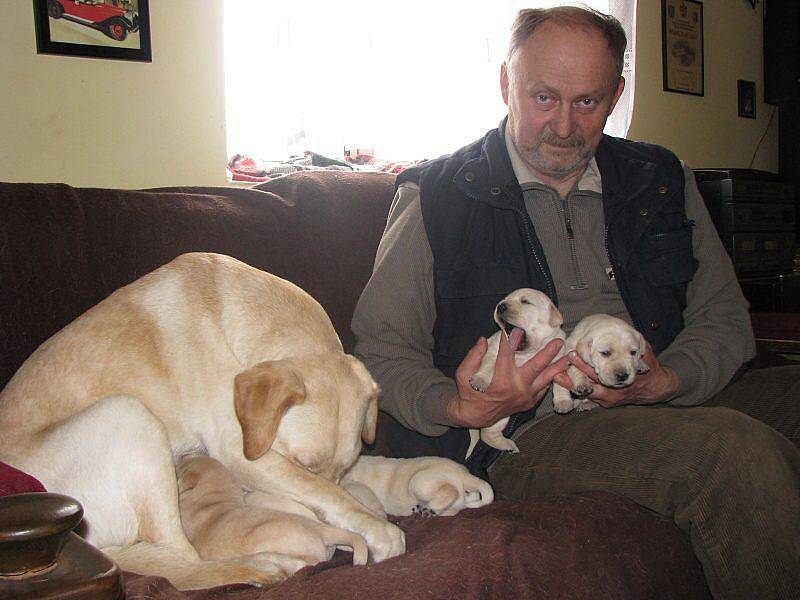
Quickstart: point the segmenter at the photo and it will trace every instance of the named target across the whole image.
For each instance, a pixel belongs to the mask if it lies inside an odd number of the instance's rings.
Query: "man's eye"
[[[547,94],[537,94],[535,97],[537,102],[541,104],[547,104],[551,102],[551,97]]]
[[[609,357],[611,355],[611,351],[607,350],[604,350],[600,352],[601,356],[605,357]]]
[[[578,106],[589,108],[594,107],[596,103],[594,99],[588,98],[583,98],[577,102]]]

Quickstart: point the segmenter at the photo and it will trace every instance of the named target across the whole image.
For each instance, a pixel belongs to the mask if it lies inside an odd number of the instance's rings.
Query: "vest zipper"
[[[536,251],[531,237],[530,230],[527,226],[527,213],[523,213],[518,207],[511,207],[520,217],[524,221],[526,237],[528,242],[531,253],[534,257],[541,272],[545,278],[550,298],[555,298],[555,292],[553,283],[541,260]],[[511,415],[507,424],[502,433],[505,437],[510,437],[520,425],[520,421],[523,413],[516,413]]]
[[[533,255],[540,270],[545,279],[547,287],[548,295],[551,299],[555,297],[555,291],[553,283],[548,273],[544,268],[544,265],[536,251],[531,237],[530,230],[527,226],[527,221],[528,215],[517,207],[511,206],[510,208],[515,211],[522,220],[525,227],[525,232],[531,254]],[[513,432],[519,427],[519,422],[522,418],[522,413],[517,413],[510,416],[507,424],[502,433],[505,437],[510,437]],[[465,190],[462,190],[474,201],[480,201],[480,199]]]
[[[525,233],[531,253],[535,259],[538,266],[546,281],[549,298],[555,298],[555,290],[551,279],[547,271],[545,270],[544,265],[536,251],[530,233],[529,229],[527,226],[527,214],[516,207],[511,207],[520,217],[522,219],[525,226]]]
[[[571,290],[586,290],[588,287],[583,278],[577,258],[575,246],[575,239],[568,199],[562,199],[561,203],[564,215],[565,226],[570,250],[570,254],[576,283],[569,286]]]

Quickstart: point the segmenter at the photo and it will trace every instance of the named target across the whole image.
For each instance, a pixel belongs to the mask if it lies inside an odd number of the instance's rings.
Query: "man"
[[[372,275],[352,319],[358,353],[382,388],[381,408],[393,417],[388,433],[391,450],[398,456],[438,454],[466,462],[472,471],[490,478],[499,496],[517,499],[598,489],[620,494],[671,518],[689,534],[714,596],[722,598],[800,598],[800,453],[795,445],[763,423],[728,408],[694,407],[714,396],[717,404],[770,383],[769,399],[751,406],[785,423],[796,408],[800,377],[795,369],[755,371],[725,389],[755,352],[747,306],[688,168],[664,148],[603,136],[604,125],[625,87],[621,72],[626,39],[617,20],[583,8],[522,10],[512,28],[510,50],[501,72],[501,88],[509,117],[474,144],[402,173]],[[642,332],[650,345],[645,357],[651,371],[623,390],[611,389],[596,383],[590,398],[602,407],[589,412],[553,415],[550,382],[571,386],[564,373],[570,361],[597,381],[592,371],[575,355],[551,363],[561,344],[554,341],[519,369],[512,362],[518,336],[502,342],[491,386],[483,393],[468,384],[487,349],[485,337],[493,333],[492,308],[505,294],[520,287],[540,288],[560,306],[568,333],[584,315],[603,312],[625,319]],[[521,453],[502,455],[480,442],[467,459],[468,428],[485,427],[511,414],[505,435],[513,435]]]

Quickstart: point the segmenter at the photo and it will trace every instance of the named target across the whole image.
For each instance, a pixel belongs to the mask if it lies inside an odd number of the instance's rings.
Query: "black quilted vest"
[[[436,311],[433,358],[435,366],[450,377],[479,336],[489,336],[497,329],[492,317],[495,305],[509,292],[524,286],[542,290],[558,303],[547,261],[529,216],[505,146],[503,124],[483,138],[451,154],[407,170],[398,176],[397,185],[410,180],[419,183],[422,213],[433,256]],[[692,252],[692,223],[686,218],[683,193],[684,179],[682,165],[672,153],[658,146],[604,136],[595,155],[602,180],[607,252],[623,300],[637,329],[648,339],[657,354],[664,350],[682,329],[687,286],[698,266]],[[394,456],[442,455],[462,462],[470,439],[465,429],[451,429],[441,437],[430,437],[408,430],[392,418],[387,439]],[[474,474],[485,477],[488,466],[498,457],[500,452],[480,442],[466,464]],[[534,410],[512,416],[503,434],[508,435],[533,416]]]

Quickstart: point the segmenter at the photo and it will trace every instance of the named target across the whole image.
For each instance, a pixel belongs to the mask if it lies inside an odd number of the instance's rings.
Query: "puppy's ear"
[[[368,403],[361,434],[361,439],[365,444],[370,445],[374,443],[376,435],[378,411],[377,395],[370,398]]]
[[[637,332],[637,337],[639,345],[636,360],[636,373],[641,375],[642,374],[649,372],[650,368],[648,364],[643,360],[643,356],[646,351],[646,343],[645,339],[641,333]]]
[[[579,356],[588,364],[593,365],[591,358],[591,351],[593,340],[591,337],[583,337],[577,344],[575,349]]]
[[[183,493],[195,487],[198,483],[200,479],[200,473],[196,466],[189,460],[184,459],[179,462],[177,471],[178,477],[178,481],[179,493]]]
[[[243,455],[249,460],[256,460],[265,454],[272,445],[282,417],[291,406],[302,403],[306,396],[306,390],[302,378],[293,365],[287,361],[280,360],[260,363],[236,376],[234,382],[234,401],[236,414],[243,432]]]
[[[555,305],[551,303],[549,319],[548,323],[551,328],[561,327],[564,321],[561,313]]]

